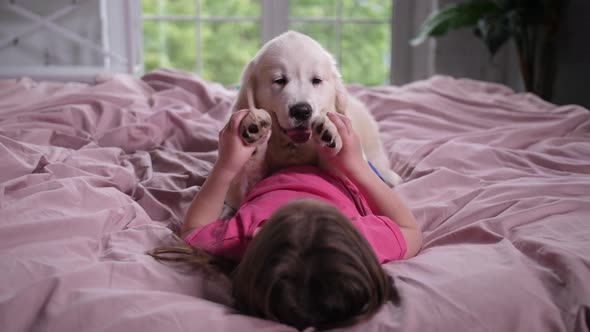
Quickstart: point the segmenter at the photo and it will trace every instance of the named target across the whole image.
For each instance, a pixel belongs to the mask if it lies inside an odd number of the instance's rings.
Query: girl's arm
[[[181,235],[183,238],[194,230],[210,223],[218,219],[223,209],[225,198],[234,175],[215,165],[211,171],[205,182],[193,200],[186,215],[181,231]]]
[[[189,208],[180,232],[183,238],[195,229],[208,224],[218,219],[223,209],[224,201],[231,182],[255,150],[255,146],[248,146],[244,144],[239,135],[239,125],[242,119],[248,114],[248,110],[242,110],[233,114],[229,121],[219,134],[219,145],[218,158],[205,182],[198,193],[193,200]]]
[[[362,148],[358,137],[352,128],[350,121],[347,117],[334,113],[329,113],[328,115],[337,128],[343,142],[343,147],[336,156],[332,160],[343,173],[356,185],[366,198],[372,210],[377,213],[389,218],[398,224],[404,236],[408,249],[406,253],[405,258],[416,256],[422,245],[422,232],[412,213],[397,193],[386,185],[370,167],[362,156]]]
[[[371,208],[376,213],[388,217],[399,225],[407,245],[407,251],[404,258],[413,257],[418,253],[422,245],[422,233],[411,211],[406,205],[398,194],[382,181],[374,172],[365,160],[356,168],[350,170],[347,174],[348,178],[356,185],[366,198]]]

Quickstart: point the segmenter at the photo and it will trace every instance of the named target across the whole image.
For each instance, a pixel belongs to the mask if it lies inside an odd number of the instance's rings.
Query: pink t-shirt
[[[349,218],[358,231],[365,237],[373,249],[380,263],[402,259],[407,249],[405,240],[398,225],[386,217],[373,214],[363,196],[354,184],[350,181],[334,177],[316,167],[310,166],[297,166],[281,170],[264,179],[253,187],[236,213],[231,219],[223,221],[215,221],[197,229],[185,237],[185,241],[192,246],[201,248],[214,255],[239,262],[253,236],[255,230],[265,222],[275,210],[291,200],[299,198],[314,198],[328,203],[338,208],[343,215]]]

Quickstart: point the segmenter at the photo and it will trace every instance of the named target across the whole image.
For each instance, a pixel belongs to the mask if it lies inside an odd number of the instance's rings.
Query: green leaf
[[[412,46],[416,46],[422,43],[429,37],[436,37],[444,35],[451,31],[466,27],[474,26],[483,17],[499,10],[495,2],[490,0],[473,0],[469,2],[454,4],[447,6],[429,16],[423,24],[418,35],[410,42]]]

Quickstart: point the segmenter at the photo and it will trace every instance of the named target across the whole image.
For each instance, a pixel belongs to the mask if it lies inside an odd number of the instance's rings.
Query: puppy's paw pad
[[[241,120],[239,131],[244,142],[249,145],[257,145],[267,141],[270,136],[271,124],[272,119],[268,112],[260,109],[253,109]]]
[[[326,130],[321,137],[321,141],[325,142],[325,143],[329,144],[333,143],[333,138],[331,133],[327,130]]]
[[[327,117],[323,117],[313,122],[312,125],[313,138],[319,145],[323,147],[327,147],[329,152],[334,154],[338,153],[342,146],[342,142],[337,130],[335,126]]]

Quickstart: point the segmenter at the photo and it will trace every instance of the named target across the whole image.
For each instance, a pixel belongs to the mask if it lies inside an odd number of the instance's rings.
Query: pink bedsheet
[[[173,243],[172,233],[216,158],[217,136],[234,95],[231,90],[183,72],[157,71],[140,78],[104,75],[94,87],[81,84],[39,83],[26,79],[0,82],[0,331],[292,331],[289,327],[237,314],[227,306],[228,286],[226,280],[203,278],[198,272],[162,265],[144,253],[153,247]],[[381,134],[393,166],[406,182],[397,188],[417,216],[426,236],[423,250],[416,258],[384,266],[396,279],[404,301],[399,309],[388,304],[374,319],[348,330],[365,331],[590,331],[590,111],[574,106],[556,107],[527,94],[516,94],[503,86],[467,80],[436,77],[401,87],[349,87],[350,91],[366,102],[380,124]]]

